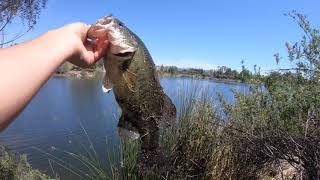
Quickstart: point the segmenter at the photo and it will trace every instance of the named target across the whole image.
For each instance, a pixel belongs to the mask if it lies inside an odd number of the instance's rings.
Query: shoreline
[[[158,72],[159,77],[162,78],[187,78],[201,80],[208,80],[224,82],[235,83],[241,83],[241,81],[236,79],[217,78],[203,77],[196,75],[180,74],[173,75],[165,73]]]
[[[97,71],[85,70],[80,71],[78,70],[71,70],[66,72],[60,73],[54,73],[53,77],[59,77],[68,78],[85,79],[91,79],[95,78],[98,74],[102,74],[105,72],[101,71]]]
[[[92,79],[100,75],[105,73],[105,71],[101,71],[85,70],[80,70],[82,71],[76,70],[72,70],[65,72],[61,73],[57,73],[57,72],[52,76],[54,77],[63,78],[67,78],[86,79]],[[201,77],[197,75],[179,74],[172,75],[170,74],[159,72],[158,71],[158,76],[161,78],[187,78],[199,80],[209,80],[221,82],[236,83],[241,83],[241,81],[239,80],[234,79],[216,78],[205,77]]]

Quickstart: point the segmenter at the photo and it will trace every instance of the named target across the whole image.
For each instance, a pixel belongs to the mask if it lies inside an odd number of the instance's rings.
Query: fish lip
[[[98,19],[97,23],[102,24],[100,25],[104,25],[112,23],[112,21],[116,20],[115,19],[113,15],[111,14],[107,16],[105,16],[102,18]]]
[[[92,28],[88,30],[88,35],[93,38],[107,38],[110,44],[109,52],[114,55],[120,54],[133,53],[137,51],[139,46],[138,47],[138,43],[136,39],[131,33],[124,25],[124,24],[112,15],[109,15],[97,20],[95,24],[91,26]]]
[[[135,51],[131,52],[133,51],[126,51],[126,52],[114,54],[115,56],[122,57],[132,57],[134,55]]]

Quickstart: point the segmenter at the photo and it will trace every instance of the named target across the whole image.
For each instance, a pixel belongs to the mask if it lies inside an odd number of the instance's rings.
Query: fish
[[[125,24],[110,14],[100,19],[88,29],[88,38],[93,39],[101,38],[109,40],[109,48],[105,53],[103,60],[105,71],[106,71],[103,82],[103,91],[109,93],[112,88],[116,100],[122,111],[118,126],[125,127],[129,123],[131,128],[137,130],[141,136],[142,143],[140,148],[145,151],[151,152],[158,148],[159,144],[159,131],[160,127],[164,128],[170,126],[176,118],[176,108],[171,99],[165,93],[160,83],[154,62],[147,48],[141,39],[137,35],[124,25]]]

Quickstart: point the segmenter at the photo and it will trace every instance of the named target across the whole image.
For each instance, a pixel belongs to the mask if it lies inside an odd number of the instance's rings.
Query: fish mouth
[[[134,52],[122,52],[124,53],[119,53],[113,55],[120,57],[129,57],[133,56]]]
[[[114,17],[111,15],[107,15],[109,16],[106,16],[100,19],[98,19],[97,23],[104,24],[104,25],[109,24],[114,20]]]
[[[109,41],[110,47],[109,52],[114,55],[122,57],[125,57],[133,53],[138,49],[138,45],[137,41],[129,30],[125,27],[123,23],[111,15],[102,18],[97,21],[96,24],[92,25],[91,32],[89,28],[89,33],[87,34],[93,37],[98,37],[106,39]]]

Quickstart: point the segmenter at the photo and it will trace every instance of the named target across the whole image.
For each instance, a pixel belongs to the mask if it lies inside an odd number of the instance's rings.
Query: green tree
[[[252,80],[252,73],[246,68],[244,64],[244,60],[241,61],[242,66],[242,70],[241,71],[238,75],[238,79],[242,81],[242,82],[246,82],[250,80],[251,78]]]
[[[178,68],[175,66],[169,66],[167,72],[171,74],[176,74],[178,72]]]
[[[292,44],[287,42],[286,45],[289,55],[289,59],[292,61],[297,61],[297,66],[296,70],[302,73],[306,77],[313,80],[319,80],[320,76],[320,29],[313,28],[310,23],[307,19],[305,15],[295,12],[297,11],[293,11],[287,14],[287,15],[293,18],[298,24],[304,33],[302,39],[298,42]]]
[[[243,82],[245,82],[251,79],[252,77],[252,73],[247,69],[243,69],[239,74],[239,79]]]

